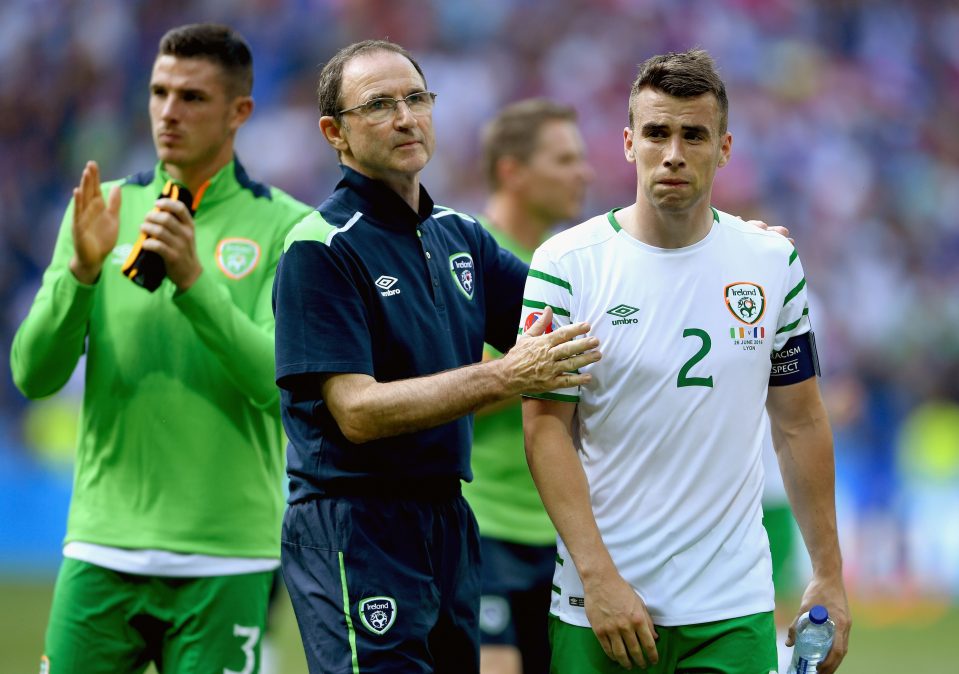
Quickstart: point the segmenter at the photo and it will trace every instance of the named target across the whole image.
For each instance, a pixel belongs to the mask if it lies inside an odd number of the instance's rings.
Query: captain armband
[[[821,376],[818,356],[814,333],[810,331],[790,338],[780,350],[772,353],[769,386],[783,386],[802,382],[814,376]]]

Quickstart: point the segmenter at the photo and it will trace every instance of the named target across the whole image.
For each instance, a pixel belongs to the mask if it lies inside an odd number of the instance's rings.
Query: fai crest
[[[736,319],[748,325],[754,325],[763,317],[765,309],[765,296],[763,288],[758,284],[747,282],[737,282],[725,286],[725,302],[730,311]]]
[[[240,279],[251,273],[256,267],[260,258],[260,246],[253,240],[242,238],[228,238],[220,241],[216,249],[216,261],[221,271],[228,277],[234,279]]]
[[[359,603],[359,612],[361,621],[368,630],[378,635],[386,633],[394,624],[396,617],[397,609],[395,600],[391,597],[380,596],[363,599]]]
[[[474,274],[474,265],[473,260],[470,254],[465,252],[459,252],[450,256],[450,270],[456,285],[459,289],[468,299],[472,300],[474,292],[475,283]]]

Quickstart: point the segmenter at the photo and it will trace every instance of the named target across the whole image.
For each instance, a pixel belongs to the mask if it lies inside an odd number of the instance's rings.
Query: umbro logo
[[[373,282],[381,290],[380,294],[385,297],[400,294],[401,290],[398,288],[393,288],[394,284],[397,284],[398,278],[387,275],[382,275]]]
[[[606,312],[607,314],[618,317],[618,319],[611,322],[612,325],[638,324],[640,320],[633,318],[628,318],[639,311],[639,309],[625,304],[619,304]]]
[[[113,249],[111,257],[111,263],[117,265],[122,265],[129,255],[133,247],[133,244],[120,244]]]

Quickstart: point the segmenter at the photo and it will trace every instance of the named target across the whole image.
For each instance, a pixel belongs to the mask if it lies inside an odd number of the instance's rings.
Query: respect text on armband
[[[794,384],[819,375],[820,371],[814,335],[812,331],[790,338],[780,350],[772,353],[771,357],[770,386],[780,386]]]

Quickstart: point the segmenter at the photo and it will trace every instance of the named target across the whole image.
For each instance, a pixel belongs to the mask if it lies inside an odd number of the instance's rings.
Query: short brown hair
[[[183,25],[169,30],[160,40],[158,54],[186,58],[204,58],[221,66],[226,75],[227,90],[234,96],[248,96],[252,93],[253,79],[253,66],[252,55],[249,45],[239,33],[224,25],[208,23]]]
[[[409,60],[423,81],[426,88],[426,78],[420,66],[407,49],[397,44],[384,40],[366,40],[354,43],[338,51],[324,66],[318,79],[317,94],[320,115],[339,118],[339,111],[343,108],[340,99],[342,88],[342,76],[345,65],[356,56],[377,51],[385,51],[397,53]]]
[[[704,49],[692,49],[680,53],[672,52],[651,57],[639,66],[638,74],[632,85],[629,98],[629,127],[633,128],[633,101],[641,90],[648,87],[678,98],[690,98],[710,93],[716,97],[720,110],[720,133],[726,133],[728,122],[728,101],[725,86],[717,71],[713,60]]]
[[[497,164],[502,157],[514,157],[521,162],[527,162],[535,150],[540,130],[547,123],[553,121],[562,121],[575,122],[577,118],[576,110],[570,106],[541,98],[534,98],[513,103],[503,108],[484,128],[482,135],[482,168],[489,186],[494,190],[499,187],[496,172]]]

